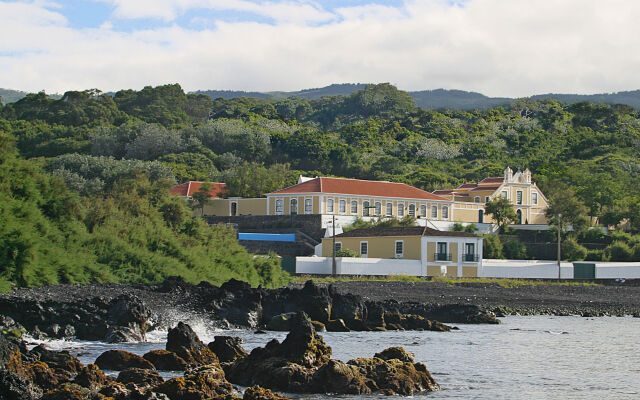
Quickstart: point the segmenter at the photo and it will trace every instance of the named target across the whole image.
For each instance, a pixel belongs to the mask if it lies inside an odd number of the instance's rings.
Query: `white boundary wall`
[[[370,258],[343,257],[336,257],[336,273],[339,275],[401,275],[424,276],[422,265],[420,260],[405,260]],[[332,274],[332,257],[296,257],[296,273],[301,274]]]
[[[545,260],[513,260],[491,259],[484,259],[481,267],[478,272],[478,277],[505,278],[554,279],[558,279],[558,266],[557,261]],[[561,279],[573,279],[573,264],[570,262],[561,262]]]
[[[640,279],[640,262],[594,262],[596,265],[596,269],[595,273],[596,279]]]

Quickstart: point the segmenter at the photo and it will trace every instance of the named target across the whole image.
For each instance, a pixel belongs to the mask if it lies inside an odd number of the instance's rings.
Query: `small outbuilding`
[[[335,236],[335,250],[346,249],[354,251],[362,258],[368,258],[386,260],[377,265],[388,265],[387,274],[394,274],[394,260],[410,260],[419,261],[422,276],[441,276],[476,277],[482,264],[483,237],[471,233],[451,231],[442,231],[426,227],[414,226],[410,227],[380,227],[350,230]],[[332,249],[333,237],[329,237],[322,240],[322,257],[333,257]],[[357,264],[357,259],[349,261]],[[363,262],[363,265],[371,263]]]

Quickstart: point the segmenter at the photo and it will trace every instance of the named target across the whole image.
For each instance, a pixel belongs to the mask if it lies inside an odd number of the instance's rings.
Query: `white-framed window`
[[[520,205],[522,204],[523,196],[523,192],[521,190],[517,190],[519,191],[516,191],[516,204]]]
[[[332,199],[327,199],[327,204],[326,209],[327,207],[327,213],[333,213],[334,211],[334,200]]]
[[[505,190],[501,192],[501,197],[506,198],[508,198],[508,192]]]
[[[438,261],[450,261],[450,255],[448,252],[448,243],[446,242],[437,242],[436,248],[437,252],[435,256],[435,260]]]
[[[433,219],[437,219],[438,217],[438,207],[436,205],[432,205],[431,208],[431,218]]]
[[[313,212],[313,199],[311,198],[306,198],[304,201],[304,210],[305,214],[312,214]]]
[[[282,199],[276,199],[275,204],[275,210],[276,214],[283,214],[284,200]]]
[[[358,210],[358,201],[356,200],[352,200],[351,202],[350,209],[350,213],[353,214],[357,214]]]
[[[404,203],[398,203],[397,208],[398,217],[404,217],[405,213],[405,207]]]
[[[449,210],[448,206],[443,206],[442,209],[442,218],[443,220],[447,220],[449,217]]]
[[[342,199],[340,200],[339,201],[339,212],[342,214],[346,213],[346,200]]]
[[[365,216],[370,216],[370,202],[368,201],[363,201],[363,208],[362,215]]]
[[[335,242],[335,251],[337,252],[342,249],[342,243],[340,242]]]
[[[420,208],[420,216],[423,217],[423,218],[427,216],[426,213],[426,205],[421,205]]]
[[[360,242],[360,253],[362,257],[366,258],[368,255],[368,243],[367,241],[364,241]]]
[[[408,212],[409,216],[414,217],[416,216],[416,209],[415,204],[410,204],[408,208]]]
[[[298,213],[298,200],[294,198],[290,200],[290,214],[294,215]]]
[[[390,216],[389,217],[393,215],[393,203],[391,202],[387,202],[386,205],[386,216]]]
[[[485,199],[485,203],[488,203],[490,200],[490,196],[486,196]]]
[[[480,203],[481,201],[481,200],[480,196],[475,196],[474,198],[474,202],[476,203]]]
[[[532,203],[533,205],[537,205],[538,203],[538,196],[537,192],[533,192],[532,195]]]
[[[376,216],[380,216],[381,214],[381,202],[375,202],[375,214]]]
[[[398,258],[402,258],[404,254],[404,241],[402,240],[396,240],[395,243],[395,257]]]

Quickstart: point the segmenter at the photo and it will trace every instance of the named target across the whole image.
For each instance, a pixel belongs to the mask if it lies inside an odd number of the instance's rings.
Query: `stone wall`
[[[323,236],[324,231],[321,222],[321,215],[315,214],[301,214],[299,215],[253,215],[231,216],[208,216],[204,217],[209,224],[228,223],[237,225],[238,231],[243,232],[280,233],[293,233],[298,229],[318,241],[320,241]]]

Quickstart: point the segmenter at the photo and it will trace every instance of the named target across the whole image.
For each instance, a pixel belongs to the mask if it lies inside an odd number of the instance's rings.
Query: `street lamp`
[[[336,256],[336,252],[335,225],[335,214],[332,214],[332,225],[333,229],[332,240],[332,245],[333,249],[332,254],[332,276],[336,276],[337,272]]]
[[[561,237],[562,221],[561,223],[562,214],[558,214],[557,217],[558,223],[557,244],[557,252],[558,274],[558,280],[562,279],[561,278]]]

